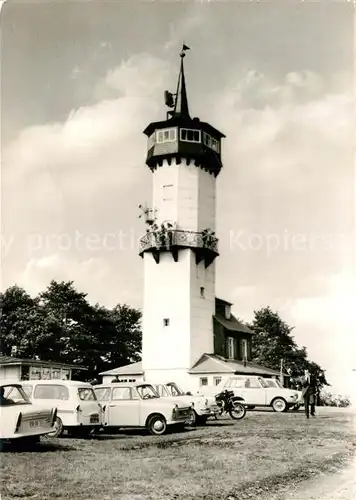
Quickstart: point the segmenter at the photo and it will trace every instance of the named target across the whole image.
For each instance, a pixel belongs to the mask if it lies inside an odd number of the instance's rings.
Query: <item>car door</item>
[[[127,387],[120,386],[118,387],[113,387],[111,397],[108,406],[108,425],[121,427],[130,426],[139,426],[140,422],[140,399],[134,387]]]
[[[109,404],[111,397],[111,387],[94,387],[94,391],[99,404],[101,406],[102,410],[102,422],[104,426],[109,425]]]
[[[247,377],[245,380],[245,386],[243,390],[243,397],[246,402],[250,405],[259,406],[266,406],[266,389],[264,389],[257,378]]]

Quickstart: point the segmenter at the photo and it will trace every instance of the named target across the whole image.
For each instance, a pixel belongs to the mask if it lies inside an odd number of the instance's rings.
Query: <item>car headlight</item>
[[[297,399],[298,398],[298,394],[296,393],[295,393],[291,395],[292,400],[293,399]]]
[[[209,406],[209,401],[207,398],[205,401],[205,406]]]
[[[191,407],[193,410],[194,406],[194,402],[191,402]]]

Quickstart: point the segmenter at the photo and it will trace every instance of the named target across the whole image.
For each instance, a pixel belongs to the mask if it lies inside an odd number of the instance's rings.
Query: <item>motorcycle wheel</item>
[[[246,414],[246,409],[244,405],[240,403],[233,403],[233,406],[229,412],[230,417],[235,420],[238,420],[244,418]]]

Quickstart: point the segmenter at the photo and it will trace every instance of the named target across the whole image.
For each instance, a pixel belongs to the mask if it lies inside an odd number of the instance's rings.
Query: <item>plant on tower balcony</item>
[[[211,245],[215,239],[215,232],[210,229],[211,228],[205,228],[201,233],[202,240],[203,244],[203,247],[206,247],[211,246]]]
[[[169,250],[173,243],[173,234],[172,230],[173,228],[173,224],[167,222],[163,223],[159,226],[155,223],[151,225],[150,229],[145,232],[152,234],[155,240],[156,248],[159,249],[165,247]]]

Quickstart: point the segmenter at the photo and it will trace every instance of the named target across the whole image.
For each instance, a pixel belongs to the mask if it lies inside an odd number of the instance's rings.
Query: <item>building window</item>
[[[232,337],[228,337],[227,340],[227,345],[228,349],[227,350],[228,358],[230,359],[234,359],[235,357],[235,348],[234,350],[235,344],[235,339]]]
[[[241,339],[241,350],[242,358],[247,360],[248,356],[248,341],[245,339]]]
[[[61,377],[61,369],[59,368],[53,368],[51,374],[51,378],[54,379],[60,379]]]
[[[41,368],[32,366],[30,368],[30,380],[40,380],[41,378]]]
[[[181,129],[180,130],[180,140],[186,142],[200,143],[201,141],[201,131],[199,130],[187,129],[183,128]]]
[[[230,319],[231,315],[231,307],[230,305],[226,305],[225,308],[225,317],[226,319]]]
[[[157,143],[163,143],[176,141],[177,137],[177,129],[175,128],[169,128],[165,129],[164,129],[156,131],[156,139]]]
[[[200,287],[200,296],[203,298],[205,298],[205,289],[204,287]]]
[[[164,318],[163,321],[164,326],[169,326],[170,322],[169,318]]]
[[[220,149],[220,145],[218,140],[214,139],[213,137],[208,134],[204,132],[203,140],[204,144],[218,153],[219,153]]]
[[[200,386],[207,386],[208,384],[208,378],[206,377],[201,377],[200,380]]]
[[[219,385],[222,379],[222,377],[216,376],[218,377],[214,377],[213,380],[214,386],[215,386]]]

